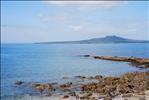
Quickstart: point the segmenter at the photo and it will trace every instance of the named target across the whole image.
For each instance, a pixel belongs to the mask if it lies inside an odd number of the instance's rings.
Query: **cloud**
[[[83,26],[79,25],[69,25],[68,28],[69,28],[73,31],[81,31],[83,28]]]
[[[146,34],[148,30],[147,29],[147,24],[146,22],[138,21],[137,23],[134,21],[135,22],[131,21],[133,22],[127,21],[123,22],[123,24],[119,23],[119,21],[118,21],[114,23],[113,22],[105,23],[96,23],[98,24],[92,23],[78,23],[78,26],[77,24],[75,25],[68,25],[68,28],[67,28],[71,33],[72,31],[74,35],[74,33],[77,34],[87,34],[85,35],[89,34],[93,36],[104,34],[110,35],[115,34],[135,34],[139,33]]]
[[[115,7],[123,3],[125,1],[46,1],[46,3],[55,5],[63,7],[67,6],[68,7],[73,7],[77,8],[81,10],[88,9],[97,9],[98,8],[107,9]]]
[[[5,43],[6,42],[14,43],[17,42],[30,42],[45,41],[43,40],[48,41],[48,34],[46,32],[46,30],[45,30],[40,27],[36,27],[22,26],[15,26],[8,25],[4,26],[1,26],[1,41]]]
[[[47,22],[50,21],[55,21],[59,22],[60,21],[64,21],[68,19],[68,16],[61,14],[52,15],[48,14],[39,13],[37,16],[42,19],[42,20]]]

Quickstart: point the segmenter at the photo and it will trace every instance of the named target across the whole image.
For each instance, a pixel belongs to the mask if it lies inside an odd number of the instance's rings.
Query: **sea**
[[[27,43],[29,44],[1,44],[1,100],[45,100],[43,96],[36,95],[35,91],[30,91],[30,89],[25,89],[21,87],[17,87],[14,83],[18,80],[20,80],[26,83],[26,85],[33,82],[61,82],[63,77],[69,77],[71,78],[78,75],[85,76],[103,75],[104,76],[118,76],[123,74],[127,72],[142,71],[146,71],[143,69],[137,68],[133,66],[126,62],[119,62],[103,60],[98,60],[91,57],[84,57],[81,55],[106,56],[123,56],[128,57],[132,56],[136,57],[149,58],[149,43],[122,43],[100,44],[31,44]],[[49,97],[47,100],[50,100]]]

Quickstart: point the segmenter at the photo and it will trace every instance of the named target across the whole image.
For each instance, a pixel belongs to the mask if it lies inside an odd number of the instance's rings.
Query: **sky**
[[[82,40],[86,39],[102,37],[110,35],[115,35],[127,38],[134,39],[145,40],[149,40],[149,2],[147,1],[1,1],[1,43],[27,43],[40,42],[63,41]]]

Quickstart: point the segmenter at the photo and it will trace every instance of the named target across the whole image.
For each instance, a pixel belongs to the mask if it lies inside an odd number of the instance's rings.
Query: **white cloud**
[[[112,8],[119,5],[125,1],[45,1],[49,4],[51,4],[64,7],[65,6],[74,7],[82,10],[83,9],[93,9],[100,8],[107,9]]]
[[[113,22],[105,23],[100,23],[102,24],[98,23],[99,24],[91,23],[78,23],[78,26],[77,24],[73,25],[68,25],[67,31],[68,29],[70,32],[74,32],[71,34],[89,34],[93,36],[104,34],[110,35],[115,34],[115,35],[118,34],[135,34],[139,33],[146,34],[147,32],[147,24],[144,22],[140,22],[140,21],[136,23],[137,22],[131,22],[125,21],[127,22],[123,22],[123,24],[122,24],[118,22],[112,23]]]
[[[67,27],[74,31],[81,31],[83,28],[83,26],[79,25],[70,25]]]
[[[67,19],[67,16],[63,15],[64,14],[52,15],[48,15],[41,13],[40,12],[37,16],[43,20],[46,21],[63,21]]]
[[[47,30],[45,30],[40,27],[36,27],[20,26],[2,26],[1,29],[1,41],[5,43],[6,42],[14,43],[17,42],[31,42],[48,41],[48,35],[46,31]]]

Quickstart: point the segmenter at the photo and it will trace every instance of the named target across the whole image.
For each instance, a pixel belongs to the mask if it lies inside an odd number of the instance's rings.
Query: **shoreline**
[[[30,84],[31,88],[31,89],[35,90],[38,94],[38,96],[42,96],[44,97],[38,100],[118,100],[122,99],[129,100],[145,100],[149,98],[149,76],[149,72],[130,72],[132,73],[127,73],[122,75],[118,77],[115,77],[111,76],[105,77],[101,75],[91,76],[85,77],[87,76],[75,76],[75,79],[80,81],[74,82],[69,81],[69,78],[70,77],[64,77],[63,79],[68,81],[69,82],[61,83],[62,84],[57,83],[53,84],[54,83],[34,83]],[[18,80],[15,84],[18,86],[20,86],[24,84],[23,82],[19,81]],[[37,100],[39,99],[33,96],[33,98],[36,98]],[[47,99],[42,99],[44,98],[49,98]]]
[[[131,65],[136,67],[137,68],[141,68],[146,70],[143,72],[130,72],[117,76],[105,76],[101,75],[91,76],[75,76],[74,75],[73,80],[69,77],[66,76],[62,78],[63,82],[62,83],[56,82],[55,83],[49,82],[31,82],[30,84],[26,82],[18,80],[14,83],[15,87],[16,88],[20,89],[24,89],[28,88],[28,91],[34,91],[32,96],[32,92],[24,93],[25,95],[29,95],[26,97],[30,100],[145,100],[149,99],[149,69],[148,71],[149,65],[149,59],[147,58],[126,57],[110,56],[99,56],[83,55],[83,57],[91,57],[95,59],[104,60],[126,62],[131,63]]]
[[[71,96],[68,98],[62,98],[64,97],[60,95],[58,96],[35,96],[25,95],[21,97],[22,96],[17,97],[19,98],[15,97],[15,100],[147,100],[149,99],[149,90],[147,90],[146,92],[145,90],[145,95],[133,93],[127,94],[119,95],[114,98],[110,99],[99,98],[100,99],[78,99],[80,98],[76,99],[75,97]],[[3,100],[14,100],[13,98],[7,99],[9,98],[5,99],[1,98]],[[98,98],[98,96],[99,95],[94,95],[94,96]]]
[[[137,67],[138,68],[147,68],[148,70],[149,66],[149,58],[139,58],[131,56],[132,57],[126,57],[112,56],[95,56],[87,55],[83,55],[83,57],[93,57],[94,59],[105,60],[113,61],[122,62],[128,62],[133,66]]]

